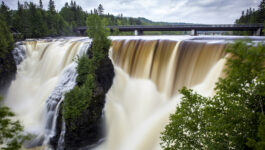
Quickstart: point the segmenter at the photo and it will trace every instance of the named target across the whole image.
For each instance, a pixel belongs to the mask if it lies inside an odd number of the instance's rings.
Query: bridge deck
[[[108,26],[112,32],[114,29],[118,29],[120,31],[136,31],[140,32],[147,31],[193,31],[191,30],[198,31],[256,31],[260,30],[264,28],[264,24],[224,24],[208,25],[204,25],[193,24],[189,25],[146,25],[126,26]],[[81,33],[85,32],[87,28],[87,27],[83,26],[85,27],[80,27],[76,28],[76,31],[78,31]]]

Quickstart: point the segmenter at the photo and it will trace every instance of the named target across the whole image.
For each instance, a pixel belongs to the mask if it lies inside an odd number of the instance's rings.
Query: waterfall
[[[199,93],[210,97],[214,92],[214,87],[215,83],[222,74],[225,63],[225,43],[212,43],[204,41],[190,41],[164,40],[126,39],[114,39],[110,55],[115,66],[115,76],[113,84],[107,95],[105,107],[105,111],[107,132],[107,136],[105,142],[96,148],[96,150],[160,150],[160,134],[169,120],[169,115],[174,112],[181,99],[181,95],[177,91],[185,86],[193,89]]]
[[[224,50],[226,46],[224,40],[218,39],[214,41],[201,39],[197,40],[193,40],[189,37],[182,37],[177,39],[162,36],[152,38],[146,37],[142,38],[138,37],[134,37],[130,38],[126,37],[116,38],[112,37],[112,45],[109,55],[113,63],[115,71],[115,75],[112,86],[106,96],[106,101],[104,111],[104,117],[106,124],[106,137],[98,142],[99,146],[89,145],[83,148],[84,149],[107,150],[161,150],[160,143],[160,134],[169,120],[169,115],[175,112],[176,106],[181,102],[181,96],[178,90],[185,86],[193,89],[197,92],[205,96],[212,96],[214,93],[214,87],[219,77],[224,76],[223,71],[225,67],[226,59],[227,55]],[[25,128],[25,132],[31,134],[35,137],[25,145],[28,149],[43,146],[49,149],[49,143],[54,137],[59,135],[57,149],[64,149],[65,122],[63,120],[58,122],[58,118],[61,118],[60,108],[64,98],[64,94],[74,87],[77,74],[76,68],[77,64],[76,62],[77,58],[85,53],[90,45],[91,41],[87,38],[61,38],[63,39],[40,40],[29,40],[22,42],[17,42],[14,49],[13,54],[16,61],[18,70],[15,78],[12,82],[4,99],[3,103],[7,106],[16,114],[15,119],[19,120]],[[60,132],[56,131],[59,127]]]
[[[60,105],[63,99],[64,94],[74,87],[77,74],[76,69],[77,65],[76,61],[79,56],[85,54],[92,41],[88,39],[75,38],[71,39],[36,40],[31,40],[17,43],[13,52],[14,57],[18,66],[18,70],[16,75],[16,79],[12,82],[4,101],[4,105],[8,106],[16,115],[16,119],[20,120],[25,129],[25,132],[36,136],[25,146],[32,147],[47,145],[49,142],[50,138],[54,137],[56,133],[57,123],[56,123],[59,112]]]

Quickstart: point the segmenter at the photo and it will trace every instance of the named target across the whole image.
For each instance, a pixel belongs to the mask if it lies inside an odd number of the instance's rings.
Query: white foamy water
[[[12,82],[5,99],[4,104],[10,108],[16,114],[16,118],[20,121],[25,128],[25,132],[35,135],[37,137],[31,141],[28,146],[38,146],[48,144],[50,138],[54,136],[56,132],[56,121],[60,104],[63,99],[63,94],[75,86],[75,79],[77,75],[76,70],[77,65],[76,61],[78,56],[85,54],[89,46],[91,41],[87,39],[83,41],[76,39],[45,40],[37,40],[25,41],[24,44],[18,43],[13,53],[15,54],[18,66],[18,70],[16,75],[16,79]]]

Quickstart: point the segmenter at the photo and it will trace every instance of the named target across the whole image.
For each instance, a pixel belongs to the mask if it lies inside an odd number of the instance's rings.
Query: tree
[[[3,18],[6,22],[9,27],[11,24],[11,13],[9,8],[4,2],[3,0],[0,7],[0,16],[1,14]]]
[[[103,15],[104,9],[101,3],[100,5],[99,3],[98,10],[99,15]]]
[[[263,23],[265,19],[265,0],[262,0],[259,6],[258,15],[258,19],[259,23]]]
[[[216,84],[216,94],[213,98],[204,97],[190,90],[185,88],[180,91],[183,95],[181,104],[176,108],[176,112],[170,116],[170,122],[166,127],[161,136],[162,141],[161,145],[165,150],[188,149],[247,149],[247,147],[260,148],[264,148],[264,125],[265,119],[264,115],[265,107],[265,70],[264,66],[265,58],[265,44],[259,44],[257,45],[244,42],[236,42],[236,43],[228,46],[227,52],[233,54],[227,61],[226,78],[220,79]]]
[[[48,9],[51,14],[55,14],[56,13],[55,8],[55,4],[53,0],[49,0],[49,2]]]
[[[4,58],[6,57],[7,53],[11,52],[11,51],[13,48],[13,43],[14,43],[12,35],[9,30],[9,29],[6,24],[3,20],[3,19],[0,15],[0,61],[2,58],[4,62]],[[2,69],[0,72],[1,73]]]
[[[260,4],[259,3],[259,8],[260,10],[265,9],[265,0],[262,0]]]
[[[39,0],[39,8],[43,9],[43,5],[42,0]]]

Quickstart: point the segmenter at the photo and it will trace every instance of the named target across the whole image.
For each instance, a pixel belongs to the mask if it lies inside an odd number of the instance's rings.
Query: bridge
[[[259,36],[263,34],[262,31],[264,28],[264,24],[220,24],[210,25],[192,24],[188,24],[186,25],[145,25],[125,26],[108,26],[111,32],[118,30],[121,32],[134,32],[136,36],[137,35],[142,35],[144,31],[191,31],[191,35],[197,35],[198,30],[199,31],[252,31],[253,35]],[[79,27],[74,30],[81,35],[85,35],[84,34],[87,29],[86,25],[82,27]]]

